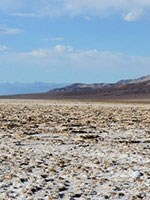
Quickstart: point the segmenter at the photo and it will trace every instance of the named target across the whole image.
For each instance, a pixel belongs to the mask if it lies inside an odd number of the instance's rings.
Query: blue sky
[[[148,0],[86,0],[10,0],[0,1],[0,82],[58,82],[56,83],[66,82],[70,83],[77,82],[84,82],[88,83],[97,82],[114,82],[121,79],[134,78],[150,74],[150,47],[149,43],[150,39],[150,1]]]

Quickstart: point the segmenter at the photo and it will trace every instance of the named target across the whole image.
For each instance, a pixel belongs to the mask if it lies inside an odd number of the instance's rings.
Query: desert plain
[[[67,101],[33,100],[0,100],[0,200],[62,200],[103,200],[107,199],[114,200],[136,200],[141,199],[146,200],[150,200],[150,103],[116,103]]]

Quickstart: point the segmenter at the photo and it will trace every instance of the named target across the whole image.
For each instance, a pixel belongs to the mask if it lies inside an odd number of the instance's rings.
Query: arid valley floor
[[[0,100],[0,200],[55,200],[59,199],[70,200],[136,200],[141,199],[146,200],[150,200],[150,104],[132,103],[100,103],[80,102],[37,100]]]

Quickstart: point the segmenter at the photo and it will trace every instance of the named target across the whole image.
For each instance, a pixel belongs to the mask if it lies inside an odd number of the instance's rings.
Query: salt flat
[[[105,199],[116,200],[135,200],[139,199],[150,200],[150,104],[126,103],[96,103],[88,102],[68,101],[12,100],[0,100],[0,200],[53,200],[57,199],[76,200],[101,200]]]

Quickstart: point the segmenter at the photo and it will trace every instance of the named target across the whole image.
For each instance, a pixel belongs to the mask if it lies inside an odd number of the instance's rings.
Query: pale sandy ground
[[[128,104],[76,102],[39,101],[23,100],[18,101],[12,100],[0,100],[0,196],[0,200],[54,200],[58,199],[73,200],[103,200],[107,199],[114,200],[136,200],[141,199],[146,200],[150,200],[150,104]]]

